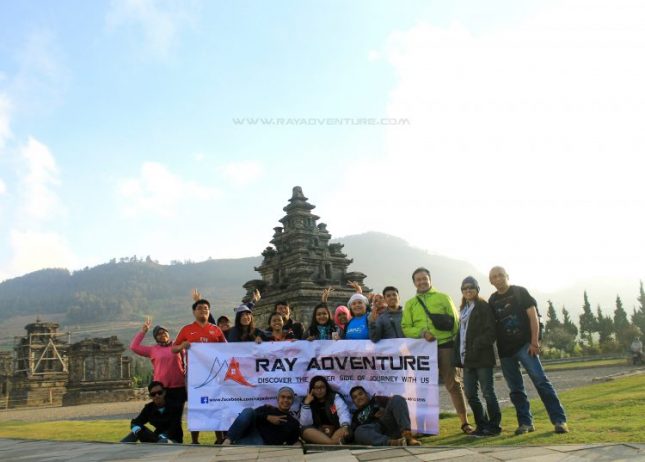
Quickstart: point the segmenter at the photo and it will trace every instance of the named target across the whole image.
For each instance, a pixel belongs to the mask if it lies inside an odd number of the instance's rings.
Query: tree
[[[552,328],[546,341],[548,346],[555,348],[559,350],[564,351],[570,354],[574,351],[575,345],[575,340],[576,336],[569,331],[568,332],[563,325],[559,325]]]
[[[599,337],[599,344],[606,344],[612,339],[612,335],[614,332],[614,323],[610,316],[603,316],[600,305],[597,305],[597,321]]]
[[[591,307],[588,298],[587,292],[584,290],[584,297],[583,314],[581,314],[579,318],[580,330],[580,334],[581,338],[586,339],[590,345],[594,344],[592,334],[597,331],[597,322],[591,310]]]
[[[632,323],[639,328],[641,332],[645,332],[645,292],[642,279],[640,282],[640,291],[638,299],[637,299],[640,305],[639,309],[634,308],[633,314],[631,318]]]
[[[633,338],[627,338],[627,331],[630,325],[628,320],[627,315],[623,307],[622,301],[617,294],[616,303],[616,308],[614,312],[614,321],[613,319],[615,334],[616,332],[616,339],[621,345],[628,346],[631,342]]]
[[[570,318],[569,313],[563,305],[562,309],[563,319],[563,323],[562,323],[565,330],[570,333],[575,337],[578,335],[578,329],[576,325],[574,324]]]
[[[562,323],[558,320],[556,311],[551,300],[548,300],[547,319],[545,326],[545,336],[547,336],[556,328],[562,326]]]

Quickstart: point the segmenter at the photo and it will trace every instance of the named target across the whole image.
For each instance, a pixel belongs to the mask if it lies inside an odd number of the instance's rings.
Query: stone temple
[[[308,324],[314,307],[320,302],[322,290],[328,286],[334,289],[327,302],[332,311],[339,305],[345,305],[355,290],[347,286],[348,281],[357,281],[366,293],[370,290],[362,285],[366,274],[359,272],[348,272],[348,266],[354,261],[342,252],[343,243],[330,243],[332,236],[328,231],[325,223],[317,223],[319,217],[310,212],[316,207],[309,203],[300,186],[295,186],[289,204],[282,209],[287,213],[279,222],[283,225],[274,228],[274,234],[269,246],[262,252],[263,260],[260,266],[253,268],[261,274],[261,279],[250,280],[244,284],[248,298],[255,289],[259,290],[262,296],[254,311],[258,326],[264,327],[276,301],[285,300],[290,304],[294,318]]]

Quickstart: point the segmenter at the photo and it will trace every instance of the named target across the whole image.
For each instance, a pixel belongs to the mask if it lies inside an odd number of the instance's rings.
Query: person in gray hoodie
[[[378,306],[381,304],[374,302],[372,311],[369,317],[369,335],[371,340],[375,343],[382,339],[405,338],[401,326],[402,310],[399,293],[397,288],[392,286],[388,286],[383,289],[383,295],[385,306]]]

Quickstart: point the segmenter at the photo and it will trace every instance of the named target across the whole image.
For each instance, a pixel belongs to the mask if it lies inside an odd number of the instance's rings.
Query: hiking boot
[[[562,422],[564,423],[556,423],[554,426],[554,432],[557,434],[561,434],[568,433],[569,431],[568,426],[566,422]]]
[[[407,430],[409,431],[406,431],[402,432],[402,437],[405,439],[408,446],[421,446],[421,442],[420,442],[416,439],[414,437],[411,431]]]
[[[527,425],[528,424],[521,424],[515,431],[515,435],[521,435],[526,433],[533,432],[535,431],[535,427],[531,424]]]
[[[392,439],[388,441],[388,445],[391,446],[407,446],[407,443],[406,438],[401,438],[397,439]]]

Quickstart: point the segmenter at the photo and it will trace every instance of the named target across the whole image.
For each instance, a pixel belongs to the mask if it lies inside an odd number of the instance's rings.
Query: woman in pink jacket
[[[185,371],[183,361],[180,353],[172,353],[171,348],[172,344],[168,331],[165,327],[157,325],[153,330],[153,336],[157,344],[153,346],[140,345],[143,339],[150,328],[151,324],[151,319],[147,318],[141,329],[135,336],[130,345],[130,349],[136,354],[141,356],[150,358],[153,368],[153,380],[163,383],[166,393],[166,400],[170,402],[175,402],[183,408],[183,406],[187,399],[185,380]]]

